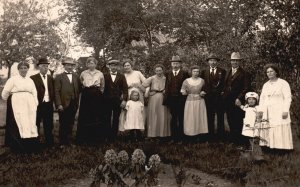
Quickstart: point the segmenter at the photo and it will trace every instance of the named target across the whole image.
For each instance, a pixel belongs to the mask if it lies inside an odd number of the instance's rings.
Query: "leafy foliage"
[[[36,0],[31,0],[29,3],[24,1],[3,1],[3,14],[0,18],[0,59],[6,62],[9,67],[15,62],[25,61],[24,60],[29,57],[33,57],[35,59],[48,56],[52,58],[56,58],[60,56],[58,56],[61,43],[61,40],[54,27],[58,24],[56,21],[50,21],[43,17],[43,14],[45,10]]]

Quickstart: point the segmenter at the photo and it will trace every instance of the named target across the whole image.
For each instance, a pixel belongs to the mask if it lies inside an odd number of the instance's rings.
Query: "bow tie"
[[[112,75],[117,75],[117,72],[113,73],[110,74]]]
[[[72,72],[64,72],[67,74],[72,74]]]

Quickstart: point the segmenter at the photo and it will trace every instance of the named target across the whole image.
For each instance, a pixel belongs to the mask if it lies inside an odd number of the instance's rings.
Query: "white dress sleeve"
[[[14,83],[12,78],[11,78],[9,79],[8,79],[5,85],[1,95],[3,100],[7,100],[10,95],[12,90],[14,86]]]
[[[146,79],[145,76],[139,71],[138,70],[139,74],[139,76],[142,84]]]
[[[289,86],[288,82],[287,82],[284,80],[283,79],[282,86],[283,102],[283,111],[285,112],[289,112],[290,107],[292,99],[290,86]]]
[[[266,97],[265,91],[266,89],[266,84],[267,84],[266,82],[263,86],[259,101],[259,105],[258,109],[259,111],[263,111]]]
[[[38,103],[37,90],[34,83],[32,79],[29,79],[31,86],[31,91],[30,91],[32,94],[34,98],[36,105],[38,105]]]

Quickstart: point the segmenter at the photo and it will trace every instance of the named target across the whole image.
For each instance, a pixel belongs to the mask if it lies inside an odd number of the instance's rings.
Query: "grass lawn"
[[[284,154],[280,155],[266,152],[265,155],[267,162],[258,164],[241,158],[241,154],[235,145],[227,143],[203,143],[187,144],[189,143],[177,144],[159,143],[156,141],[148,141],[128,144],[123,142],[117,142],[113,144],[105,144],[82,146],[68,147],[61,149],[57,146],[43,151],[39,153],[30,155],[24,154],[15,154],[11,153],[0,156],[0,178],[1,186],[43,186],[47,185],[54,186],[66,183],[71,179],[79,179],[87,177],[90,170],[102,161],[105,151],[112,148],[117,151],[126,150],[130,155],[136,147],[143,149],[148,159],[151,154],[159,154],[164,163],[178,164],[179,163],[187,167],[193,168],[231,180],[241,185],[254,186],[300,186],[300,143],[299,139],[295,134],[294,139],[295,150],[288,154]],[[5,119],[5,112],[3,106],[4,102],[0,101],[0,106],[2,105],[0,118],[0,123],[3,124]],[[58,125],[56,121],[54,133],[57,135],[57,129]],[[294,133],[298,129],[295,122],[293,126]]]
[[[113,144],[104,144],[93,146],[85,146],[67,147],[63,149],[56,147],[43,151],[38,154],[27,155],[25,154],[20,155],[10,154],[2,157],[1,167],[5,169],[3,185],[22,186],[38,186],[63,184],[70,179],[78,179],[87,177],[90,170],[102,161],[105,151],[112,148],[118,151],[125,149],[130,155],[136,147],[144,150],[147,156],[156,153],[160,155],[164,163],[179,163],[183,164],[187,167],[195,168],[205,172],[218,175],[244,185],[244,184],[256,186],[280,186],[284,184],[287,186],[298,186],[300,183],[300,151],[296,150],[290,154],[282,155],[274,155],[270,153],[266,153],[267,163],[255,164],[240,158],[240,152],[234,145],[218,143],[178,144],[170,144],[165,143],[161,144],[157,142],[147,141],[143,143],[136,143],[128,144],[121,142],[117,142]]]

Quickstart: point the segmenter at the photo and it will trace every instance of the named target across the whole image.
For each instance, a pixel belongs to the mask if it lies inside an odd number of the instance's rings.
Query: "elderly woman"
[[[130,95],[132,90],[138,90],[139,92],[140,98],[139,98],[142,103],[144,103],[143,91],[142,84],[146,79],[143,74],[139,71],[133,70],[133,66],[131,61],[129,59],[125,59],[123,63],[123,67],[124,73],[128,87],[128,95]],[[124,131],[124,111],[123,109],[120,115],[119,128],[120,131]]]
[[[95,69],[97,65],[98,61],[93,57],[89,57],[87,60],[86,65],[88,69],[83,71],[80,76],[80,79],[84,88],[83,89],[81,96],[79,112],[78,124],[77,135],[76,139],[78,144],[86,142],[93,142],[104,136],[100,135],[101,129],[101,125],[103,125],[103,119],[100,117],[103,116],[102,111],[102,105],[101,101],[104,90],[104,76],[102,72],[96,69]]]
[[[6,83],[2,92],[2,98],[7,101],[6,131],[5,144],[10,147],[13,151],[22,152],[31,152],[36,148],[37,142],[38,133],[36,123],[36,116],[38,101],[37,96],[37,92],[33,80],[27,76],[26,76],[29,69],[29,64],[21,62],[17,67],[19,73],[20,74],[10,78]]]
[[[291,90],[288,82],[280,78],[279,70],[277,66],[273,64],[267,64],[265,67],[265,72],[269,80],[264,84],[262,90],[260,98],[260,108],[263,113],[263,120],[269,121],[269,127],[262,132],[268,132],[261,135],[267,141],[261,141],[259,145],[266,146],[270,148],[288,150],[293,150],[293,145],[291,127],[290,111],[291,99]]]
[[[184,113],[184,134],[188,136],[196,136],[196,135],[208,133],[208,127],[206,107],[204,99],[205,93],[206,92],[202,91],[205,83],[204,79],[203,79],[199,77],[200,71],[200,67],[198,66],[192,66],[191,68],[191,72],[192,76],[184,81],[182,85],[181,91],[182,95],[187,95],[187,99],[185,104]]]
[[[163,105],[164,92],[165,88],[166,77],[164,75],[164,67],[162,64],[158,64],[154,66],[155,75],[152,76],[143,82],[142,86],[145,88],[150,88],[149,93],[148,109],[146,115],[147,113],[147,136],[150,137],[166,137],[171,135],[170,128],[170,117],[171,117],[167,107]]]

